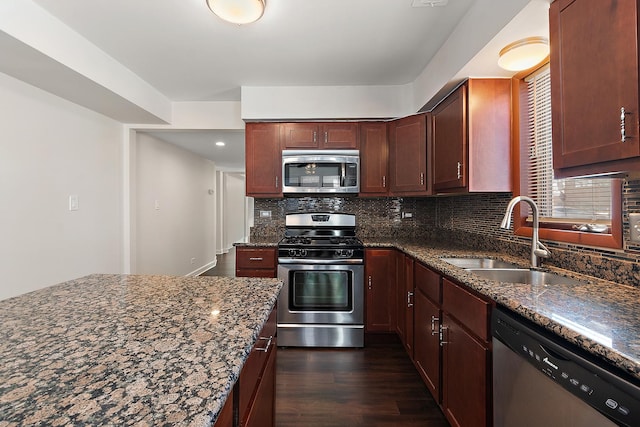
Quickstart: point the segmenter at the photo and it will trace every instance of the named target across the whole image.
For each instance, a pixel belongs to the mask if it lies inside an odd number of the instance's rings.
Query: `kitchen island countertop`
[[[37,425],[163,425],[208,426],[213,424],[276,301],[282,282],[276,279],[250,278],[147,276],[124,275],[91,275],[0,302],[0,426]]]

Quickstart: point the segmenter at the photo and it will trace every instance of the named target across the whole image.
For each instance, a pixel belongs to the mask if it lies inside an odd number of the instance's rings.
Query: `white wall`
[[[33,87],[4,74],[0,74],[0,270],[2,277],[0,284],[0,300],[92,273],[120,273],[122,268],[121,189],[121,146],[123,126],[117,122]],[[79,197],[79,210],[69,211],[69,196],[73,194]]]
[[[209,194],[209,190],[215,190],[216,186],[215,167],[214,163],[185,150],[142,133],[137,134],[135,162],[135,209],[136,273],[180,275],[194,274],[204,271],[215,264],[215,194]]]
[[[225,239],[225,250],[230,249],[235,242],[243,242],[246,236],[245,228],[246,220],[246,210],[245,183],[244,174],[226,173],[225,186],[224,218],[223,221],[226,232]]]

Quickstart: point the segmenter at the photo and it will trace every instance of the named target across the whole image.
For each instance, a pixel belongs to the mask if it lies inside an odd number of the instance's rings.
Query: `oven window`
[[[299,311],[352,311],[353,307],[352,274],[350,271],[333,271],[295,271],[291,272],[290,283],[290,291],[289,306],[290,310]]]

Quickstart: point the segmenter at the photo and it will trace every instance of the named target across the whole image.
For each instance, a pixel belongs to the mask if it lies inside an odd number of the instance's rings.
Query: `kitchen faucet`
[[[539,210],[534,200],[526,196],[515,196],[509,203],[504,217],[500,225],[501,228],[506,229],[510,227],[512,212],[516,204],[522,201],[528,203],[531,207],[533,218],[533,229],[531,247],[531,267],[534,268],[540,267],[541,263],[540,258],[546,258],[550,256],[550,252],[539,240]]]

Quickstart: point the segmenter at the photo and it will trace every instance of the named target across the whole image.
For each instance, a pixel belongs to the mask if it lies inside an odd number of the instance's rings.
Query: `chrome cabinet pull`
[[[326,146],[328,143],[328,132],[326,131],[324,133],[325,135],[324,140]]]
[[[271,337],[259,337],[257,341],[264,340],[262,341],[267,340],[267,342],[265,346],[263,347],[255,347],[254,350],[257,351],[268,352],[269,348],[271,345],[273,338],[273,336],[269,336]]]
[[[413,305],[413,303],[411,301],[412,296],[413,298],[414,293],[410,291],[408,291],[407,294],[407,307],[412,307]]]
[[[317,143],[317,133],[315,130],[313,133],[313,142],[316,143]]]
[[[437,317],[433,315],[431,317],[431,335],[434,336],[439,334],[439,330],[440,329],[436,330],[435,325],[435,323],[440,321],[441,320]]]
[[[386,188],[386,176],[383,176],[382,179],[382,184],[383,188]]]
[[[275,179],[275,187],[278,188],[279,182],[278,176],[276,176]]]
[[[457,162],[457,179],[461,179],[462,175],[461,174],[461,164],[462,166],[461,162]]]
[[[420,173],[420,185],[424,185],[424,173]]]
[[[370,276],[368,276],[368,289],[371,290],[372,288],[372,277]]]
[[[250,257],[249,260],[252,261],[262,261],[263,259],[263,257]]]
[[[444,341],[444,331],[448,329],[446,326],[441,324],[439,328],[439,336],[440,346],[444,346],[444,344],[448,344],[449,343],[448,341]]]
[[[620,122],[621,142],[625,143],[628,137],[626,134],[625,121],[626,123],[626,116],[632,114],[628,112],[626,112],[624,107],[621,107],[620,112],[621,112],[620,117]]]

